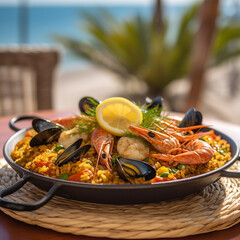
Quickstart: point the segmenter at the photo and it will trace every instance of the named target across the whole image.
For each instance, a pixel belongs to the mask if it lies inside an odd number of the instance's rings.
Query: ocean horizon
[[[151,18],[153,14],[153,5],[128,5],[124,6],[122,5],[116,6],[118,5],[92,6],[79,5],[61,6],[52,5],[40,6],[30,6],[27,9],[28,16],[27,37],[28,41],[25,44],[40,45],[46,45],[62,47],[54,41],[53,36],[56,35],[63,35],[76,38],[83,40],[88,40],[88,37],[84,31],[84,26],[86,23],[82,14],[84,12],[94,14],[98,14],[100,9],[104,9],[110,12],[117,20],[124,21],[130,19],[135,15],[139,15],[147,19]],[[0,5],[0,45],[14,45],[19,44],[19,6],[13,5]],[[164,7],[164,13],[170,21],[169,22],[170,26],[169,39],[174,38],[179,21],[182,15],[186,9],[186,5],[176,6],[170,5]],[[61,67],[65,69],[73,68],[76,66],[83,65],[85,61],[78,59],[67,53],[63,49]],[[228,14],[235,9],[228,7],[227,11],[225,7],[223,10]]]

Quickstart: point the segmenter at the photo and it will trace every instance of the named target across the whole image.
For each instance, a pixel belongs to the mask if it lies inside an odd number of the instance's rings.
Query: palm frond
[[[62,44],[74,54],[120,75],[124,80],[128,80],[129,76],[133,75],[138,79],[147,83],[151,92],[162,92],[167,85],[174,80],[185,76],[189,71],[192,46],[198,24],[197,19],[197,15],[200,6],[196,4],[186,10],[181,19],[175,41],[169,42],[167,38],[167,34],[169,30],[167,19],[164,19],[164,25],[160,32],[153,27],[152,21],[145,19],[138,15],[124,22],[118,20],[106,10],[102,9],[97,13],[81,12],[86,22],[85,27],[85,32],[88,36],[88,42],[63,36],[54,36],[54,39]],[[212,63],[218,64],[240,54],[240,47],[239,43],[240,33],[240,25],[238,22],[233,24],[228,24],[224,26],[220,24],[217,29],[213,46]]]

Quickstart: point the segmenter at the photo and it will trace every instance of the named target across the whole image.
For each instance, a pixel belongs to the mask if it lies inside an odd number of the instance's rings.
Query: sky
[[[0,0],[0,5],[18,5],[20,1],[24,2],[28,2],[31,5],[148,5],[152,4],[154,0]],[[197,1],[198,0],[164,0],[163,2],[167,4],[168,5],[183,5],[190,4]]]

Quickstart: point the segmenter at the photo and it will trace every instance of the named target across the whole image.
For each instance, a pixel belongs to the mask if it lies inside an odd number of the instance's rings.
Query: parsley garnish
[[[93,132],[93,131],[98,125],[96,118],[84,115],[80,115],[79,117],[78,115],[75,121],[75,123],[76,125],[79,130],[79,132],[85,132],[89,133]]]
[[[154,123],[159,124],[159,122],[165,118],[164,116],[161,116],[162,110],[162,108],[156,107],[149,109],[142,109],[143,119],[142,124],[141,122],[140,126],[149,129],[156,129],[156,125],[155,127]]]

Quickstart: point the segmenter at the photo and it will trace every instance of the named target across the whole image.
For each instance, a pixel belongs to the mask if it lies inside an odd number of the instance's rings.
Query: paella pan
[[[224,170],[234,163],[238,157],[238,147],[232,139],[222,133],[202,124],[202,117],[201,113],[192,108],[185,115],[183,119],[177,120],[162,112],[162,99],[158,97],[140,107],[126,99],[118,98],[107,99],[100,103],[95,99],[86,96],[79,102],[81,115],[53,121],[35,117],[32,123],[33,129],[24,129],[19,131],[8,140],[4,148],[4,155],[9,164],[23,177],[17,184],[1,192],[1,205],[9,208],[21,210],[32,210],[41,206],[51,199],[54,194],[78,200],[105,203],[115,203],[119,204],[154,202],[183,196],[198,191],[207,185],[217,180],[222,176],[239,177],[239,173],[229,173]],[[24,185],[28,180],[48,193],[38,202],[30,204],[11,203],[2,198]],[[124,107],[130,107],[127,113]],[[12,123],[18,119],[12,119]],[[110,108],[114,106],[114,110]]]

